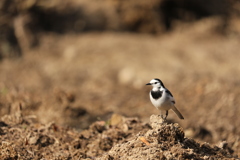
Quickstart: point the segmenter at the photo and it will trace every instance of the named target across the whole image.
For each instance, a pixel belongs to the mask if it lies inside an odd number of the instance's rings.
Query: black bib
[[[163,91],[151,91],[151,93],[152,97],[156,100],[162,97],[162,95]]]

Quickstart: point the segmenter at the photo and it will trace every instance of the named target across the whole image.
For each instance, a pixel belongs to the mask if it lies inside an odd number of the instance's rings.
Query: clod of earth
[[[5,115],[0,123],[0,157],[5,160],[10,159],[55,159],[97,159],[101,160],[124,159],[138,160],[141,159],[190,159],[233,158],[234,160],[233,151],[228,146],[226,142],[224,142],[218,146],[212,146],[207,143],[200,144],[194,140],[185,137],[183,128],[176,123],[167,124],[162,122],[162,119],[156,115],[152,115],[150,119],[151,125],[142,122],[137,118],[128,118],[114,114],[109,121],[110,123],[103,121],[98,121],[94,123],[86,130],[79,132],[73,129],[61,127],[54,123],[45,124],[34,123],[28,118],[21,115],[21,109],[18,113],[11,115]]]
[[[162,119],[156,115],[152,115],[150,118],[152,129],[150,129],[144,133],[141,132],[137,134],[132,136],[132,139],[123,143],[118,143],[109,151],[104,155],[98,158],[98,160],[125,159],[137,160],[142,159],[200,159],[223,158],[233,158],[231,149],[216,147],[218,146],[212,146],[207,143],[201,144],[192,139],[184,137],[184,133],[183,128],[176,123],[172,124],[163,123]]]

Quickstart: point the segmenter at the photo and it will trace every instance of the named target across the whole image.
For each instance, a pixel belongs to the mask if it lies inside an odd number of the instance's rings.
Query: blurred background
[[[240,152],[240,130],[239,126],[240,118],[240,62],[240,2],[236,0],[153,0],[149,1],[141,0],[101,0],[70,0],[66,1],[52,0],[0,0],[0,115],[12,114],[21,102],[23,114],[36,116],[35,120],[42,123],[55,122],[61,125],[73,127],[79,130],[85,129],[93,122],[97,120],[108,120],[113,113],[129,117],[137,117],[146,122],[152,114],[159,114],[159,111],[152,106],[148,94],[151,88],[144,85],[154,78],[160,78],[168,89],[172,92],[176,100],[176,105],[184,116],[186,120],[180,120],[171,110],[168,118],[170,122],[177,122],[184,127],[186,136],[211,143],[216,143],[226,140],[239,156]]]

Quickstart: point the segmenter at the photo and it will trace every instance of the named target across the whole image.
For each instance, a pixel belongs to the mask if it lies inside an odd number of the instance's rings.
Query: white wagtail
[[[161,111],[161,116],[165,121],[166,119],[168,115],[168,110],[172,109],[177,115],[180,119],[185,119],[175,106],[175,100],[173,96],[170,91],[166,88],[160,79],[155,78],[150,81],[150,83],[145,84],[148,85],[152,85],[153,87],[149,94],[150,95],[150,99],[152,103],[155,107]],[[163,116],[163,112],[166,111],[166,116],[164,119]]]

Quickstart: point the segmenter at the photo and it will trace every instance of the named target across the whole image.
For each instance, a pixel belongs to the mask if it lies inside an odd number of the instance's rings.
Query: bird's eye
[[[157,84],[157,82],[154,83]]]

